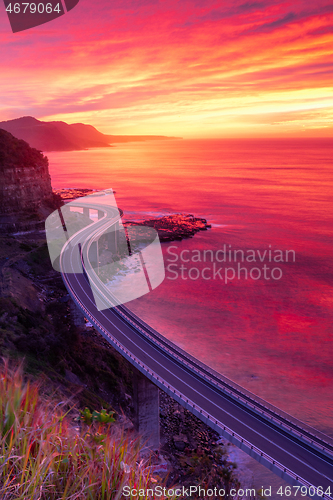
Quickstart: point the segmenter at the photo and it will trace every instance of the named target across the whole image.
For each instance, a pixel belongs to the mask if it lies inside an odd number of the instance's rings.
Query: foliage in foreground
[[[12,370],[6,360],[0,372],[0,499],[5,500],[83,500],[118,500],[122,495],[123,486],[139,489],[153,488],[155,481],[146,466],[139,458],[140,446],[138,440],[132,440],[117,427],[94,419],[90,425],[82,424],[81,428],[75,427],[67,415],[60,412],[60,405],[53,409],[50,402],[41,399],[37,384],[23,383],[22,365]],[[146,497],[135,497],[142,500]]]

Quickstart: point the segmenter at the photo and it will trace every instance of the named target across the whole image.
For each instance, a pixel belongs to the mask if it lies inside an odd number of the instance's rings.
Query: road
[[[64,247],[60,259],[60,263],[64,282],[71,296],[87,317],[105,338],[125,357],[154,383],[206,423],[290,484],[309,487],[309,496],[313,498],[333,499],[333,443],[331,439],[301,422],[277,409],[220,375],[173,344],[151,328],[123,306],[114,307],[100,311],[96,307],[90,283],[85,274],[77,272],[78,258],[83,262],[88,262],[89,249],[92,240],[102,234],[105,229],[119,220],[120,216],[117,209],[94,203],[89,206],[104,213],[102,218],[72,236]],[[106,296],[102,286],[96,286],[95,293],[99,293],[101,300]],[[77,250],[80,244],[81,256]]]

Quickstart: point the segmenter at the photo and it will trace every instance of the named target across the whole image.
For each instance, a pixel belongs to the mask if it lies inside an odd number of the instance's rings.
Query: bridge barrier
[[[276,408],[271,405],[267,406],[257,399],[255,394],[242,392],[239,388],[239,386],[190,355],[154,330],[124,306],[115,308],[117,312],[143,334],[159,345],[163,350],[184,363],[193,372],[197,373],[211,384],[218,388],[231,397],[245,405],[287,431],[294,434],[306,443],[319,450],[330,458],[333,456],[333,444],[314,434],[316,430],[308,426],[308,430],[302,428],[303,423],[282,411],[278,412]],[[231,386],[232,390],[225,386],[226,384]],[[145,330],[136,323],[142,324]],[[131,319],[131,316],[135,318],[136,322]],[[122,312],[123,308],[127,313]]]
[[[244,392],[239,386],[190,355],[154,330],[142,320],[124,306],[114,308],[123,318],[142,334],[149,338],[162,349],[186,365],[191,371],[196,373],[206,380],[212,385],[222,391],[233,399],[250,408],[258,414],[271,421],[288,432],[294,434],[300,439],[328,456],[332,459],[333,453],[333,443],[328,442],[322,437],[315,434],[316,430],[308,426],[306,431],[303,427],[305,424],[301,422],[271,405],[266,404],[253,394],[248,391]],[[96,280],[98,285],[99,291],[106,288],[103,282],[96,276]],[[105,230],[103,226],[95,235],[92,241],[96,240]],[[108,289],[106,300],[109,302],[112,295]],[[77,206],[83,206],[82,203],[76,202]],[[135,318],[136,322],[131,319],[131,317]],[[114,223],[117,223],[118,219],[117,217]],[[89,255],[89,246],[87,252]],[[118,301],[115,299],[115,305]],[[71,203],[75,206],[75,202]]]
[[[155,338],[155,333],[150,327],[149,329],[153,336],[148,333],[129,317],[133,314],[124,314],[119,307],[115,307],[116,311],[129,323],[144,335],[149,338],[162,349],[173,357],[177,359],[187,366],[191,371],[198,374],[212,385],[253,410],[287,431],[293,433],[300,439],[321,451],[332,459],[333,448],[329,443],[322,440],[318,436],[312,435],[312,439],[308,436],[311,432],[303,430],[306,434],[295,428],[296,425],[301,429],[303,428],[288,420],[268,407],[261,408],[261,403],[252,399],[249,401],[249,396],[242,393],[241,396],[234,391],[241,392],[237,389],[232,390],[226,387],[224,382],[213,373],[211,377],[204,372],[210,368],[204,365],[196,367],[197,362],[196,358],[193,358],[189,355],[185,356],[182,352],[178,355],[178,348],[168,340],[165,342]],[[320,446],[319,440],[328,446]],[[167,343],[171,343],[170,347],[166,346]]]
[[[215,419],[202,408],[186,397],[174,387],[168,384],[140,360],[134,356],[118,341],[106,330],[102,326],[85,307],[72,290],[64,273],[62,273],[64,281],[69,292],[73,299],[91,322],[108,342],[112,345],[141,372],[155,384],[192,413],[222,436],[230,441],[277,475],[294,486],[304,487],[316,493],[310,497],[317,499],[333,500],[333,497],[325,493],[318,495],[318,489],[313,485],[284,466],[262,451],[254,445],[246,440],[219,421]],[[251,405],[255,409],[258,404],[255,400],[251,403],[247,400],[248,396],[244,394],[245,399],[241,396],[235,395],[231,389],[227,389],[223,384],[217,382],[215,373],[211,373],[211,378],[198,367],[193,365],[194,361],[196,365],[203,365],[205,371],[208,371],[206,366],[199,362],[189,355],[185,356],[181,351],[182,356],[175,353],[176,347],[169,348],[159,342],[152,336],[117,308],[117,312],[122,315],[124,319],[161,348],[179,360],[194,372],[211,384],[220,388],[231,396],[237,399],[247,406]],[[283,427],[280,420],[281,416],[276,414],[275,421]],[[264,409],[261,409],[263,415],[265,413]],[[184,361],[184,357],[189,358]],[[266,408],[270,412],[273,410]],[[290,427],[290,431],[295,430]],[[155,333],[151,332],[156,337]]]

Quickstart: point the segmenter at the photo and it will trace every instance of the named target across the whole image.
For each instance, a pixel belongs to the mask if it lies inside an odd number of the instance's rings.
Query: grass
[[[75,425],[68,415],[61,410],[62,403],[55,405],[49,400],[41,398],[37,384],[24,381],[22,365],[11,368],[6,359],[0,369],[0,499],[7,500],[117,500],[122,496],[123,486],[139,489],[153,488],[156,481],[151,475],[146,463],[140,462],[140,443],[137,438],[133,439],[122,431],[120,427],[105,421],[114,419],[93,418],[88,425],[85,417]],[[136,499],[145,500],[147,496],[137,496]]]

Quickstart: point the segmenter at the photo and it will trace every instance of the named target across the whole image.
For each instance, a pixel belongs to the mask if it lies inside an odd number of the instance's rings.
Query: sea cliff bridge
[[[164,391],[213,429],[293,486],[306,487],[310,498],[333,499],[333,440],[325,435],[262,400],[213,370],[165,338],[122,305],[100,310],[96,306],[96,296],[107,304],[104,286],[98,279],[99,284],[93,291],[84,268],[92,257],[98,260],[98,238],[110,228],[119,225],[121,214],[117,208],[104,205],[95,200],[88,205],[82,201],[72,202],[71,206],[83,209],[84,214],[89,217],[92,210],[99,215],[88,226],[69,236],[60,254],[59,265],[66,288],[77,305],[102,336],[142,374],[142,383],[152,390],[150,397],[158,388]],[[155,421],[158,429],[158,408],[156,408]],[[65,221],[61,220],[64,231],[66,231]]]

